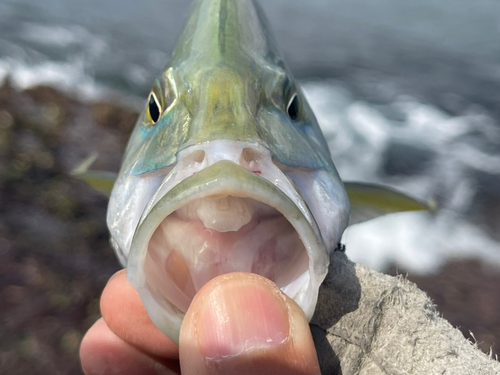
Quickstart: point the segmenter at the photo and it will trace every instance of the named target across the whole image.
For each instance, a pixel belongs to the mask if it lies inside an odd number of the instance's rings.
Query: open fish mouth
[[[323,278],[328,262],[327,253],[318,232],[292,200],[270,182],[230,161],[219,161],[182,181],[160,198],[145,212],[132,241],[128,267],[128,280],[138,291],[153,322],[171,337],[177,337],[182,319],[196,293],[210,280],[219,275],[232,272],[251,272],[267,277],[298,303],[309,317],[313,314],[319,285]]]

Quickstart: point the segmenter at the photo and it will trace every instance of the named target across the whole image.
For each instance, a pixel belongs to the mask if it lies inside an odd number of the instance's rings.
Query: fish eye
[[[297,93],[294,93],[288,103],[287,108],[287,113],[291,120],[296,121],[298,118],[300,114],[300,104],[299,99]]]
[[[157,98],[155,94],[151,92],[148,104],[148,109],[150,118],[154,124],[156,124],[160,117],[161,113],[161,108]]]

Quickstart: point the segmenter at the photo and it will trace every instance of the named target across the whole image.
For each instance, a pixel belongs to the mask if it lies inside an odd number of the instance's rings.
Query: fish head
[[[329,149],[312,111],[278,51],[259,7],[254,1],[199,0],[195,3],[170,60],[155,82],[129,141],[120,173],[111,194],[107,218],[112,244],[122,264],[127,267],[127,279],[137,289],[152,321],[166,334],[176,342],[183,317],[197,291],[212,278],[230,272],[253,272],[269,278],[300,305],[308,318],[312,318],[320,285],[327,273],[330,253],[338,244],[349,219],[349,201],[343,184],[331,159]]]

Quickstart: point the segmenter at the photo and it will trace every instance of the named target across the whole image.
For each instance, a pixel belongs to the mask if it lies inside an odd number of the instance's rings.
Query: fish
[[[347,226],[388,213],[430,209],[427,203],[383,186],[342,181],[331,157],[330,150],[312,110],[284,60],[261,7],[255,0],[195,0],[177,42],[165,67],[155,80],[128,143],[118,175],[90,169],[94,156],[75,168],[73,174],[110,196],[107,217],[111,244],[120,262],[127,270],[128,281],[137,290],[152,321],[167,336],[178,343],[181,323],[193,297],[212,278],[231,272],[252,272],[267,277],[300,306],[310,321],[315,311],[319,288],[327,273],[331,253],[340,246],[342,235]]]

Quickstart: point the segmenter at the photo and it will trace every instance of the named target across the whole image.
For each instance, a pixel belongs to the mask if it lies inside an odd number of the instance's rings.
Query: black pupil
[[[291,119],[295,121],[298,118],[299,114],[299,100],[297,95],[295,94],[292,101],[290,103],[287,110],[288,114]]]
[[[155,124],[157,122],[160,116],[160,110],[153,96],[154,95],[150,95],[149,104],[149,112],[152,120]]]

